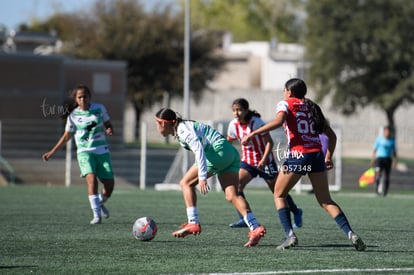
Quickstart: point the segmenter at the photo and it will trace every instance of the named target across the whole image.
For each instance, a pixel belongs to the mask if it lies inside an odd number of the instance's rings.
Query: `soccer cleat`
[[[254,246],[258,244],[260,239],[264,236],[266,232],[266,228],[263,226],[259,225],[257,228],[249,232],[249,240],[244,245],[244,247],[250,247]]]
[[[107,219],[108,217],[109,219],[110,213],[109,215],[109,211],[102,203],[101,205],[101,212],[103,217]]]
[[[100,224],[101,222],[101,218],[99,217],[94,217],[90,222],[90,224]]]
[[[281,245],[277,246],[277,250],[283,250],[288,249],[297,245],[298,244],[298,240],[295,234],[291,234],[293,235],[288,236],[284,242]]]
[[[303,216],[303,212],[301,208],[298,208],[298,213],[296,214],[294,214],[294,221],[293,228],[298,228],[302,227],[303,223],[302,216]]]
[[[248,227],[244,221],[245,220],[241,219],[237,221],[237,222],[229,224],[230,227],[233,228],[243,228]]]
[[[366,247],[365,243],[362,240],[357,234],[353,233],[351,233],[351,235],[350,239],[352,243],[357,251],[365,251]]]
[[[173,236],[175,237],[182,238],[186,236],[191,234],[195,235],[199,235],[201,232],[201,228],[200,224],[195,224],[185,223],[180,226],[182,228],[172,233]]]
[[[180,225],[180,228],[185,228],[188,224],[189,223],[184,223]]]

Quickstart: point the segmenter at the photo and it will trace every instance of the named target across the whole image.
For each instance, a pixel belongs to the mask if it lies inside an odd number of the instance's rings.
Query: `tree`
[[[134,0],[122,0],[114,1],[102,0],[96,2],[93,10],[88,13],[62,14],[56,14],[41,24],[32,27],[34,31],[54,29],[65,44],[64,53],[78,58],[89,59],[124,60],[128,62],[128,94],[135,106],[138,119],[140,113],[154,103],[161,100],[166,91],[171,97],[183,95],[184,41],[184,17],[181,11],[173,11],[172,6],[155,7],[151,12],[145,10],[141,3]],[[208,87],[208,82],[214,79],[223,67],[225,60],[215,51],[221,41],[215,32],[192,28],[190,68],[190,87],[193,97],[197,100]]]
[[[357,111],[359,107],[370,105],[378,107],[385,112],[389,125],[395,127],[394,116],[395,112],[402,104],[414,102],[414,77],[413,72],[414,48],[411,43],[414,39],[414,22],[412,18],[414,11],[414,2],[409,0],[351,0],[347,1],[309,0],[307,8],[308,13],[306,42],[308,57],[311,62],[309,78],[311,83],[315,86],[318,100],[322,99],[329,94],[333,94],[332,103],[345,114],[349,115]]]
[[[235,42],[242,42],[254,40],[268,41],[274,38],[284,42],[297,42],[301,35],[301,29],[300,18],[298,18],[298,14],[301,10],[303,6],[301,0],[231,0],[203,0],[199,1],[191,1],[191,20],[202,27],[212,29],[231,32]]]

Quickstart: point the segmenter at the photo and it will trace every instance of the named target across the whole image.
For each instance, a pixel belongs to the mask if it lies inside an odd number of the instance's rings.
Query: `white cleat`
[[[99,217],[94,217],[90,222],[90,224],[100,224],[101,222],[101,218]]]
[[[293,235],[288,236],[284,242],[275,249],[279,250],[283,250],[291,248],[289,247],[294,247],[298,244],[298,240],[295,234],[291,234]]]

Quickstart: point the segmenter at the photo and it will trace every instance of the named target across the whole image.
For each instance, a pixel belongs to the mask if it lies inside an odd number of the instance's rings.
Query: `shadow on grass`
[[[7,266],[8,265],[4,266],[0,265],[0,269],[11,269],[26,268],[36,268],[39,266],[23,265]]]

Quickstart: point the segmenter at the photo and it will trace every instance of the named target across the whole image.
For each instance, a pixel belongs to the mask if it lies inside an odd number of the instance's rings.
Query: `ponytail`
[[[309,99],[305,98],[304,101],[307,105],[309,109],[312,116],[312,118],[315,124],[315,131],[319,134],[325,131],[328,126],[329,128],[329,122],[325,117],[319,105],[318,105]]]
[[[246,121],[250,121],[250,119],[254,116],[258,117],[260,118],[261,116],[257,111],[253,110],[249,110],[244,119]]]

